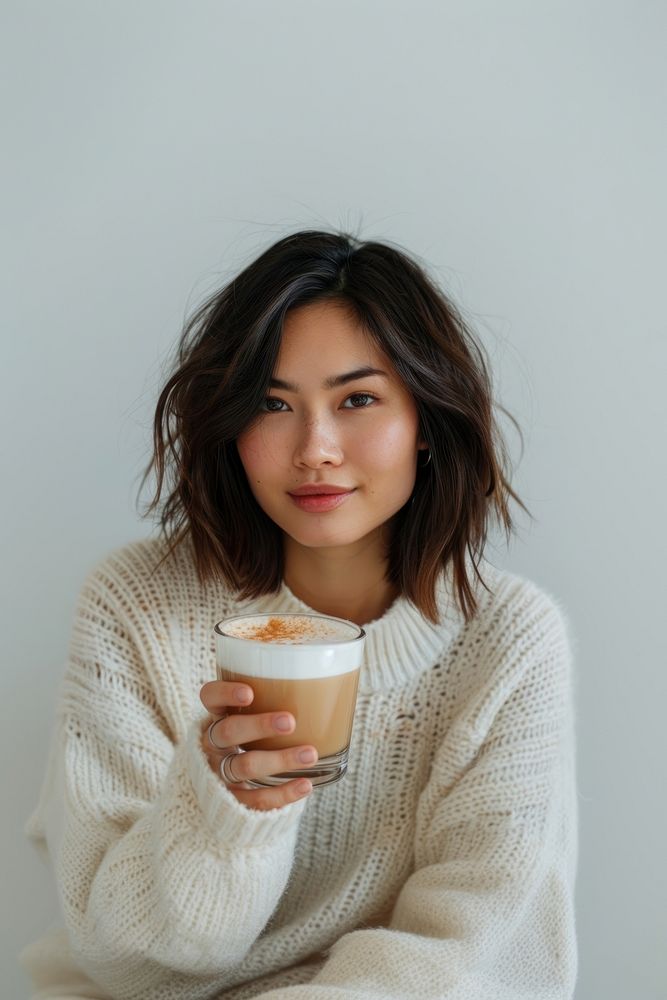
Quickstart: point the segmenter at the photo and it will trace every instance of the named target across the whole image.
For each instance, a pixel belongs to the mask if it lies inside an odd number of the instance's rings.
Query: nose
[[[338,435],[335,430],[327,421],[312,419],[305,422],[295,446],[294,453],[294,465],[316,468],[322,465],[340,465],[343,459],[343,449]]]

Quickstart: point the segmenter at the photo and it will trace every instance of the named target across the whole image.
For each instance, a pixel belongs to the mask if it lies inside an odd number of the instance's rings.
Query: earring
[[[430,449],[428,449],[428,456],[426,461],[421,463],[420,462],[420,467],[423,468],[429,464],[431,462],[432,454]]]

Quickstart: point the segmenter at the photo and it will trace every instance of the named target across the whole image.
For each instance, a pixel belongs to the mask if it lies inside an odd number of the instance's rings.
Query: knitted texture
[[[188,543],[156,569],[164,543],[149,539],[108,555],[89,575],[79,597],[46,778],[27,833],[50,857],[65,925],[22,953],[40,999],[60,997],[113,998],[117,1000],[240,1000],[259,996],[279,1000],[430,1000],[563,1000],[573,995],[577,961],[573,905],[577,852],[572,655],[569,622],[556,601],[531,582],[482,562],[480,569],[491,593],[478,585],[479,614],[467,625],[454,604],[450,577],[444,577],[437,595],[442,619],[434,626],[406,599],[399,598],[381,618],[365,626],[367,637],[347,776],[284,808],[261,813],[240,804],[208,766],[198,739],[204,714],[198,689],[216,675],[212,624],[231,613],[311,610],[283,584],[278,593],[242,602],[221,582],[199,583]]]

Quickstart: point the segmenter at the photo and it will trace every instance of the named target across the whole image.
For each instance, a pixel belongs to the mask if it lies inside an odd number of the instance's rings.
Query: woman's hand
[[[295,728],[295,717],[287,712],[275,712],[260,714],[225,714],[229,708],[248,707],[254,698],[252,687],[237,682],[214,681],[204,684],[200,691],[201,701],[211,716],[202,729],[201,745],[212,769],[221,779],[220,766],[222,759],[239,745],[279,734],[284,736]],[[233,773],[240,781],[226,786],[238,800],[249,808],[265,810],[281,807],[306,796],[312,791],[312,783],[306,778],[293,779],[279,786],[254,789],[244,783],[249,779],[260,779],[266,776],[313,765],[318,759],[316,748],[310,745],[303,745],[274,751],[250,750],[233,758]],[[221,749],[213,746],[209,738],[209,728],[215,720],[211,730],[214,741]]]

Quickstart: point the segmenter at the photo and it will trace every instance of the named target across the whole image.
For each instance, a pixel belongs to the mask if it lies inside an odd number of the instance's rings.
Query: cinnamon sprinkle
[[[275,618],[271,618],[262,625],[255,626],[246,637],[261,642],[297,641],[305,637],[312,638],[317,634],[311,625],[303,621]]]

